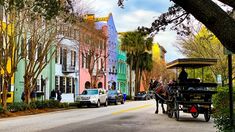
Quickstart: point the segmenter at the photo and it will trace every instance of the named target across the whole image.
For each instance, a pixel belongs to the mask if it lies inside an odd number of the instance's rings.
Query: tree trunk
[[[8,89],[8,85],[7,78],[4,78],[3,90],[2,97],[2,105],[4,110],[7,110],[7,97]]]
[[[221,42],[226,48],[233,52],[235,52],[235,32],[234,34],[235,28],[235,22],[233,18],[231,17],[216,4],[211,0],[173,0],[173,2],[174,2],[180,6],[186,11],[190,13],[198,20],[204,24],[208,29],[212,31]]]
[[[140,79],[139,84],[139,88],[141,85],[141,81],[143,84],[142,75],[143,71],[144,70],[140,69],[140,72],[139,81]],[[145,87],[144,88],[145,90]]]
[[[139,62],[137,57],[136,56],[137,62],[136,60],[135,73],[135,95],[139,92],[139,88],[138,84],[140,80],[139,79]]]
[[[31,103],[30,102],[30,90],[31,92],[30,87],[31,87],[30,82],[30,78],[26,75],[24,78],[24,98],[26,99],[23,101],[27,104]]]

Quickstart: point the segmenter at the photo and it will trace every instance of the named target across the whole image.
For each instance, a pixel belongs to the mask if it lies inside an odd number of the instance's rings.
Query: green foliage
[[[53,108],[67,108],[69,107],[68,103],[61,103],[56,100],[47,100],[43,101],[35,101],[30,103],[29,105],[23,102],[16,102],[8,105],[7,110],[11,112],[24,111],[24,110],[35,109]],[[1,113],[1,108],[2,108],[0,105],[0,111]]]
[[[7,110],[11,112],[23,111],[29,109],[30,108],[29,105],[25,104],[27,103],[21,102],[15,102],[11,104],[10,104],[7,106]]]
[[[71,0],[67,0],[63,3],[62,4],[61,0],[0,0],[0,5],[4,6],[6,9],[8,13],[8,11],[10,12],[14,10],[17,10],[18,12],[21,10],[26,9],[27,6],[28,10],[30,7],[31,11],[30,9],[32,15],[30,16],[34,17],[36,15],[34,14],[39,14],[41,16],[45,17],[46,20],[50,20],[61,14],[62,12],[67,13],[73,11],[72,2]]]
[[[38,109],[49,108],[59,108],[60,107],[60,103],[56,100],[46,100],[44,101],[35,101],[30,103],[31,108],[37,109],[36,108]]]
[[[60,104],[57,100],[45,100],[44,103],[44,107],[47,108],[58,108]]]
[[[131,100],[131,99],[130,95],[127,95],[126,98],[126,100]]]
[[[52,19],[53,17],[58,16],[61,11],[64,11],[69,12],[68,8],[63,7],[63,6],[60,2],[60,0],[35,0],[34,4],[33,11],[38,13],[45,17],[48,20]]]
[[[0,113],[3,113],[4,111],[3,107],[2,106],[1,104],[0,107]]]
[[[69,106],[69,104],[67,103],[59,103],[59,108],[68,108]]]
[[[217,128],[220,132],[228,132],[232,130],[230,126],[229,114],[229,92],[228,87],[220,87],[218,88],[217,89],[218,93],[214,95],[213,96],[213,103],[214,111],[213,116],[215,124]]]
[[[73,107],[73,106],[77,107],[77,102],[72,102],[74,103],[69,103],[69,107]]]
[[[190,36],[185,37],[181,37],[180,40],[177,45],[180,50],[181,53],[188,57],[197,58],[214,58],[218,59],[217,64],[206,68],[204,68],[204,81],[207,82],[214,82],[216,79],[217,74],[222,76],[222,83],[226,81],[227,79],[227,72],[228,74],[227,67],[227,61],[226,57],[223,52],[224,47],[223,46],[217,38],[207,29],[206,29],[203,25],[199,31],[198,31],[193,28],[195,31],[192,32]],[[196,75],[196,77],[202,78],[201,76],[202,71],[203,70],[199,69],[195,71]],[[193,77],[194,76],[194,72],[193,71],[190,76],[190,73],[189,76]]]

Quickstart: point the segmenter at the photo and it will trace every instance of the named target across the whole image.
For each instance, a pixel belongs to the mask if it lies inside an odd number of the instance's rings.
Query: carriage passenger
[[[184,67],[182,67],[182,69],[181,73],[180,73],[178,78],[179,80],[179,82],[186,82],[187,80],[188,75],[187,72],[186,72]]]

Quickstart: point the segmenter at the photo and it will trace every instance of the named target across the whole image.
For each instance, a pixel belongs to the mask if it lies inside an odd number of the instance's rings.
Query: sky
[[[114,20],[115,25],[118,32],[132,31],[138,28],[138,26],[145,26],[150,27],[152,22],[162,13],[166,12],[168,8],[168,7],[173,4],[168,0],[126,0],[124,4],[125,4],[124,9],[121,8],[117,6],[117,1],[119,0],[84,0],[86,1],[86,5],[95,13],[96,17],[99,17],[108,16],[109,13],[112,13]],[[159,32],[155,37],[153,42],[157,42],[165,48],[167,52],[165,56],[166,57],[166,61],[169,62],[173,60],[178,58],[182,58],[183,56],[182,54],[178,52],[177,47],[176,49],[175,44],[177,41],[177,37],[176,32],[172,31],[168,29],[164,32]]]

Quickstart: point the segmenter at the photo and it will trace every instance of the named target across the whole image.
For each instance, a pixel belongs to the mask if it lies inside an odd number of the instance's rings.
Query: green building
[[[126,58],[127,60],[126,53],[122,51],[121,52],[120,46],[121,48],[121,43],[119,39],[118,41],[118,63],[117,82],[117,88],[123,93],[124,93],[128,94],[129,92],[128,93],[127,78],[127,67]]]
[[[40,98],[47,99],[49,99],[50,93],[51,90],[54,89],[55,83],[55,79],[53,75],[55,74],[55,69],[53,68],[55,64],[55,59],[53,58],[47,65],[43,70],[40,75],[37,79],[37,85],[35,89],[37,94],[37,95],[41,95]],[[17,67],[17,71],[15,74],[15,87],[14,98],[14,102],[18,102],[22,101],[21,98],[22,93],[24,90],[24,83],[25,65],[25,60],[21,60],[18,65]],[[53,52],[51,51],[48,53],[50,54]],[[41,82],[45,81],[44,82],[44,83]],[[49,59],[49,56],[48,57]]]

